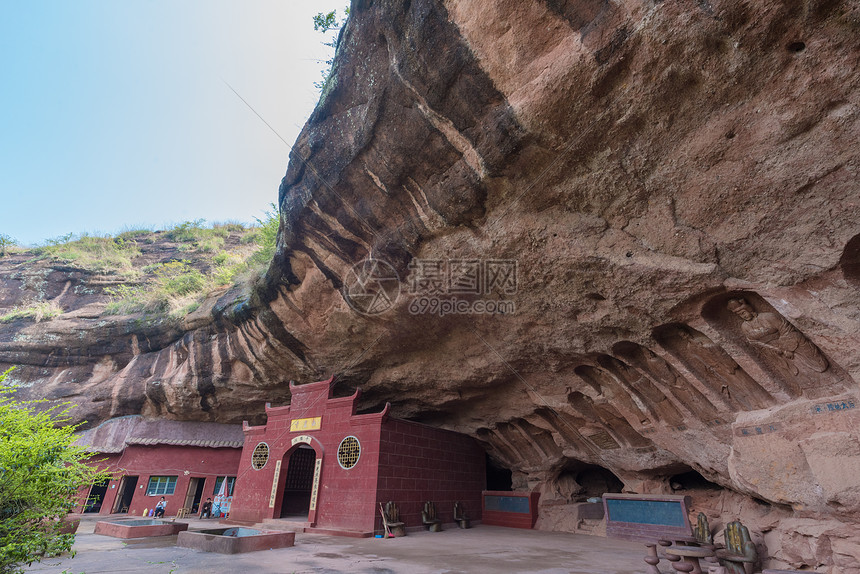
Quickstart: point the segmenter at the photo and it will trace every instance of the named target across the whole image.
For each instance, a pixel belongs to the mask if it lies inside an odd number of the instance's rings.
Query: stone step
[[[307,528],[311,526],[310,522],[304,521],[299,521],[283,519],[265,519],[257,525],[260,528],[270,530],[277,530],[299,532],[303,532],[305,528]]]
[[[575,532],[583,534],[587,534],[605,536],[605,529],[602,519],[592,519],[584,518],[580,519],[575,529]]]

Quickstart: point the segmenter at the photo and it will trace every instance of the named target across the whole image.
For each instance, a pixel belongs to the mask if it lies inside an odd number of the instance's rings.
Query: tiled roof
[[[231,425],[218,423],[162,420],[147,420],[137,414],[109,420],[92,429],[79,433],[76,444],[85,447],[88,451],[109,454],[122,452],[127,445],[155,445],[159,444],[221,448],[241,448],[245,442],[241,425]]]
[[[132,437],[126,440],[127,445],[135,444],[140,445],[154,445],[159,444],[189,446],[214,447],[222,447],[241,448],[245,441],[223,441],[213,440],[191,439],[152,438],[140,438]]]

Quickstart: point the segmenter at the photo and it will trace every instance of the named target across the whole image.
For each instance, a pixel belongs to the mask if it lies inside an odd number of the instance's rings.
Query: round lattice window
[[[345,469],[350,469],[356,465],[359,459],[361,450],[360,444],[357,438],[353,436],[348,436],[342,440],[339,446],[337,455],[340,466]]]
[[[269,446],[264,442],[260,442],[255,448],[252,454],[251,461],[252,467],[256,470],[262,469],[267,463],[269,456]]]

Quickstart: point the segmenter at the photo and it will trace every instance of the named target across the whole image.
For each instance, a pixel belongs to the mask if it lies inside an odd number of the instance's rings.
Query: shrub
[[[7,574],[23,572],[22,566],[41,561],[43,557],[54,555],[71,550],[75,534],[61,534],[62,519],[75,507],[78,490],[95,482],[109,479],[108,473],[100,472],[84,463],[90,456],[83,448],[74,445],[76,425],[68,425],[69,403],[39,411],[44,401],[18,401],[12,398],[12,388],[0,388],[0,573]],[[9,372],[0,374],[0,387]]]
[[[208,283],[204,274],[190,266],[187,260],[169,262],[147,267],[152,276],[148,283],[134,285],[125,284],[105,289],[106,293],[113,298],[105,307],[105,314],[128,314],[141,311],[158,312],[177,312],[189,304],[189,300],[200,294],[207,288]]]
[[[133,241],[139,238],[148,236],[153,233],[153,229],[143,228],[138,228],[136,229],[127,229],[116,236],[116,240],[129,241]]]
[[[225,251],[222,251],[214,256],[212,260],[215,265],[223,265],[227,263],[231,258],[230,254]]]
[[[350,9],[348,5],[344,10],[344,18],[338,21],[337,14],[337,9],[327,13],[317,13],[313,18],[314,30],[325,34],[333,30],[339,31],[345,24],[349,16]],[[325,68],[321,70],[321,80],[313,83],[315,87],[322,92],[327,88],[332,75],[334,59],[333,57],[325,61]],[[327,41],[322,44],[336,50],[338,46],[338,35],[336,34]]]
[[[196,245],[197,249],[198,250],[205,253],[209,253],[220,250],[224,245],[224,238],[216,236],[200,240]]]
[[[13,248],[18,246],[18,241],[6,234],[0,234],[0,257],[4,256],[11,252]]]
[[[204,230],[205,219],[198,219],[196,220],[183,222],[166,231],[165,237],[173,241],[190,243],[196,241],[201,237]]]
[[[155,270],[156,279],[156,283],[164,292],[168,297],[183,296],[202,290],[206,282],[204,275],[199,271],[191,267],[188,261],[183,260],[181,261],[173,261],[164,264],[159,268]]]
[[[264,219],[256,218],[259,228],[254,240],[259,249],[251,256],[251,262],[260,265],[268,265],[274,257],[277,243],[277,239],[280,221],[278,210],[274,204],[270,204],[271,210],[264,211]]]
[[[215,228],[223,228],[227,230],[227,232],[233,232],[240,233],[245,231],[246,225],[240,222],[232,221],[227,222],[215,224],[214,225]]]

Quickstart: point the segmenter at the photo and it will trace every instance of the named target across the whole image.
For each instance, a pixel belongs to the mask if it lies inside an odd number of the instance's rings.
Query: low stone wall
[[[188,524],[179,522],[171,522],[147,519],[141,519],[137,520],[103,521],[97,522],[93,533],[125,539],[132,538],[138,538],[175,535],[188,529]]]
[[[233,554],[280,548],[293,547],[295,539],[295,532],[260,530],[236,527],[237,528],[217,529],[198,531],[185,531],[180,533],[176,544],[181,547],[190,548],[207,552],[214,552],[224,554]]]

